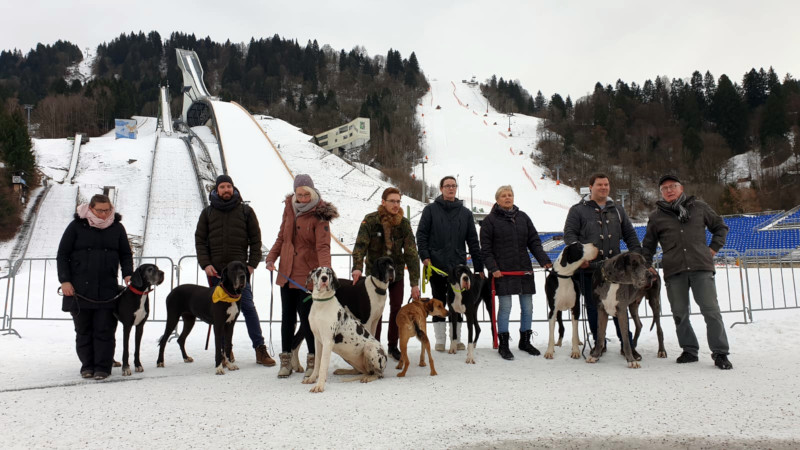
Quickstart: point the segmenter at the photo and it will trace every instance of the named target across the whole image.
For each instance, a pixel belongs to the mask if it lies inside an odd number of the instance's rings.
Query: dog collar
[[[556,277],[566,279],[570,279],[573,277],[571,276],[566,275],[558,274],[560,273],[554,271],[554,273],[558,276]]]
[[[386,289],[384,288],[385,289],[380,288],[377,286],[372,278],[370,278],[370,280],[374,287],[377,294],[378,293],[380,295],[385,295],[386,293]]]
[[[316,302],[323,302],[328,301],[336,297],[334,294],[333,296],[326,298],[321,298],[323,299],[317,298],[315,298],[311,296],[307,297],[310,298]]]
[[[128,285],[128,290],[137,295],[144,295],[148,294],[154,290],[152,288],[146,291],[143,291],[136,288],[132,285]]]

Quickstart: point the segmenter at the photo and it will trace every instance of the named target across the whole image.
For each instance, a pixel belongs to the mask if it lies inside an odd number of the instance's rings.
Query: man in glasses
[[[662,200],[657,202],[658,209],[650,215],[643,243],[644,255],[648,263],[651,263],[659,242],[663,252],[662,263],[667,293],[676,326],[677,337],[683,352],[677,359],[677,363],[689,363],[698,361],[699,344],[690,322],[689,288],[691,288],[695,301],[699,306],[707,326],[707,339],[716,366],[724,370],[731,369],[732,365],[728,359],[729,346],[717,298],[713,257],[725,245],[728,228],[720,216],[708,205],[692,196],[686,197],[681,181],[675,175],[663,175],[658,182]],[[709,245],[706,240],[706,227],[713,236]]]
[[[589,178],[590,198],[582,200],[570,208],[564,227],[564,242],[568,244],[576,242],[594,244],[598,249],[598,256],[594,261],[586,262],[573,276],[579,283],[584,299],[588,324],[596,344],[598,313],[595,300],[592,293],[592,279],[604,260],[620,254],[620,240],[625,241],[629,251],[641,253],[641,246],[632,223],[621,205],[617,205],[610,197],[610,182],[607,174],[597,173]],[[618,338],[622,341],[618,320],[615,316],[613,320]],[[636,349],[632,348],[633,355],[637,360],[642,359]],[[629,342],[633,343],[633,334],[629,332]]]
[[[397,188],[391,187],[384,190],[381,203],[377,211],[366,215],[361,223],[353,250],[353,265],[352,276],[354,285],[362,275],[366,256],[366,275],[369,276],[374,261],[383,256],[391,257],[396,268],[395,281],[388,286],[388,293],[390,308],[388,338],[388,350],[391,357],[399,361],[401,355],[397,346],[399,337],[396,317],[403,303],[404,291],[404,272],[403,268],[407,266],[412,299],[420,299],[419,278],[420,273],[417,249],[409,219],[404,217],[401,205],[401,193]],[[382,325],[379,321],[376,332],[376,339],[380,340]]]
[[[466,263],[467,256],[466,247],[472,257],[474,270],[477,275],[484,277],[478,237],[472,212],[464,206],[462,201],[456,198],[458,186],[455,177],[446,176],[440,180],[441,195],[423,209],[416,235],[420,258],[424,266],[431,265],[449,274],[455,266]],[[444,301],[453,296],[445,276],[433,271],[430,281],[432,297]],[[434,316],[433,323],[435,334],[435,350],[444,352],[446,337],[446,319]],[[456,333],[459,351],[465,349],[461,341],[461,332],[463,318],[460,313]]]

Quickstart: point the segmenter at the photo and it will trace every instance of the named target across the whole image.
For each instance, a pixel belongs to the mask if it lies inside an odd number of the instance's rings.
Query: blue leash
[[[298,283],[287,276],[281,273],[276,270],[277,274],[282,276],[286,279],[291,283],[300,289],[304,292],[308,294],[312,293],[311,292],[303,286]]]

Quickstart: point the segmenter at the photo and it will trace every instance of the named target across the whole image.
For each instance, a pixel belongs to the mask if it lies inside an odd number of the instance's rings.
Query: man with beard
[[[457,186],[456,177],[446,176],[440,180],[441,195],[423,209],[416,236],[420,257],[424,266],[431,265],[449,274],[456,266],[467,262],[466,245],[472,258],[475,274],[484,279],[483,265],[480,252],[479,240],[472,212],[464,206],[462,201],[456,198]],[[433,298],[446,300],[448,305],[453,294],[445,276],[435,272],[429,278]],[[434,316],[432,320],[435,334],[435,351],[445,351],[446,336],[446,318]],[[458,325],[456,329],[456,335],[459,342],[458,349],[463,350],[464,346],[461,342],[461,330],[464,317],[458,313]]]
[[[397,314],[402,305],[404,290],[403,268],[407,266],[412,298],[420,299],[419,278],[420,274],[417,249],[410,221],[402,215],[400,190],[391,186],[383,192],[381,204],[376,212],[366,215],[360,226],[353,252],[353,267],[352,276],[354,285],[362,275],[362,270],[366,256],[366,276],[371,275],[370,271],[374,261],[383,256],[391,257],[397,270],[395,281],[388,286],[390,309],[388,339],[389,354],[396,360],[400,359],[400,353],[397,347],[398,339]],[[375,336],[379,341],[382,325],[379,321]]]
[[[240,261],[246,264],[249,271],[247,281],[239,303],[256,356],[256,363],[268,366],[275,366],[275,361],[269,356],[261,329],[258,314],[254,304],[250,278],[262,257],[260,227],[255,213],[250,206],[243,202],[240,192],[234,186],[231,177],[227,175],[221,175],[217,178],[215,189],[209,194],[210,206],[204,209],[199,218],[195,234],[195,241],[198,263],[204,270],[211,286],[217,285],[221,280],[219,272],[232,261]]]
[[[657,202],[658,209],[650,215],[642,245],[647,262],[651,264],[659,243],[663,250],[662,263],[667,294],[676,327],[676,333],[683,352],[677,359],[676,363],[690,363],[698,361],[699,344],[690,322],[689,288],[706,322],[707,338],[715,365],[722,370],[732,369],[732,365],[728,359],[729,345],[717,298],[715,279],[714,256],[725,244],[729,228],[718,214],[708,205],[692,196],[686,198],[681,181],[675,175],[663,175],[659,181],[659,189],[663,199]],[[706,228],[712,234],[711,241],[707,245]],[[657,272],[651,267],[652,273]]]

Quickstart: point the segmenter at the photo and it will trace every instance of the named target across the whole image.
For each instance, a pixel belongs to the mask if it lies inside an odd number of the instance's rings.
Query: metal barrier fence
[[[720,308],[723,313],[742,314],[742,320],[733,324],[753,322],[752,312],[800,308],[797,296],[800,259],[789,256],[784,252],[769,250],[749,250],[742,255],[733,250],[723,250],[715,257],[717,289]],[[16,320],[71,320],[70,314],[61,311],[61,298],[56,294],[59,287],[55,258],[25,258],[16,261],[0,260],[0,270],[7,266],[7,274],[0,277],[0,295],[5,291],[1,333],[19,335],[12,325]],[[166,321],[165,298],[176,285],[188,283],[207,285],[205,273],[198,265],[194,254],[178,258],[177,265],[170,256],[135,257],[135,264],[154,263],[165,273],[165,281],[150,294],[150,321]],[[270,272],[259,268],[250,280],[262,323],[280,323],[280,313],[274,315],[274,308],[280,309],[280,293],[275,306],[275,288],[270,282]],[[547,322],[547,305],[543,294],[545,271],[538,267],[533,271],[538,293],[534,298],[534,322]],[[351,254],[332,254],[332,264],[338,273],[349,275],[352,267]],[[662,292],[662,317],[671,316],[665,288]],[[640,317],[651,318],[652,312],[644,301],[644,310]],[[482,307],[479,320],[489,322],[489,316]],[[656,257],[656,267],[660,262],[660,257]],[[268,305],[269,318],[265,313]]]

